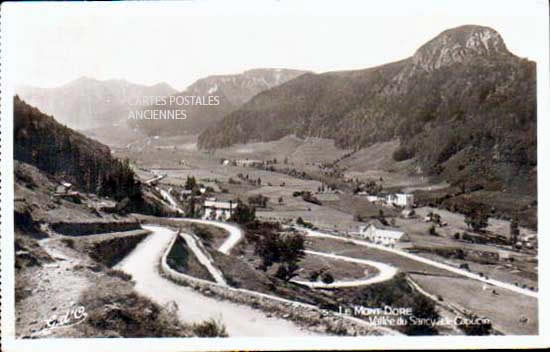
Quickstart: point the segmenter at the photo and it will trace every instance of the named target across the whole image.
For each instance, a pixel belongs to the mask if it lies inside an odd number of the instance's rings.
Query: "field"
[[[503,333],[519,335],[522,334],[538,334],[537,300],[534,298],[513,293],[503,289],[496,289],[497,294],[493,294],[491,288],[484,290],[484,284],[477,281],[460,278],[441,277],[436,280],[426,276],[412,274],[412,278],[419,283],[422,288],[433,294],[442,296],[446,302],[452,302],[475,312],[481,316],[485,316],[491,319],[494,327]],[[520,321],[523,316],[529,319],[524,324]]]
[[[396,267],[405,272],[420,272],[429,275],[437,275],[438,277],[442,275],[455,277],[456,274],[422,263],[385,251],[357,245],[350,242],[323,238],[312,238],[310,237],[306,239],[306,247],[311,250],[330,253],[344,256],[382,262]]]
[[[434,295],[443,297],[445,302],[452,302],[483,316],[487,316],[493,320],[495,328],[509,334],[531,334],[536,333],[537,325],[537,300],[533,298],[502,289],[496,289],[497,295],[492,293],[492,289],[483,290],[484,284],[480,282],[462,277],[444,270],[387,252],[370,248],[358,246],[350,242],[320,238],[307,238],[307,247],[313,250],[323,251],[341,255],[383,262],[397,267],[407,273],[427,291]],[[519,318],[525,316],[529,319],[527,323],[520,323]],[[476,269],[475,265],[472,269]]]
[[[472,272],[484,274],[494,279],[538,289],[536,256],[512,250],[508,245],[478,244],[455,239],[455,233],[470,232],[464,221],[464,216],[456,212],[424,206],[416,209],[417,217],[412,219],[401,219],[398,209],[372,204],[363,198],[346,193],[317,193],[321,182],[290,176],[282,173],[221,164],[222,159],[277,160],[276,167],[281,167],[287,157],[288,167],[314,174],[320,174],[320,163],[337,161],[338,167],[344,170],[344,176],[381,182],[386,190],[396,191],[404,189],[419,194],[439,194],[443,196],[456,189],[443,180],[429,179],[418,174],[411,160],[400,162],[393,161],[392,154],[398,145],[396,141],[380,143],[353,153],[336,149],[330,141],[319,139],[301,139],[290,135],[278,141],[234,146],[211,153],[194,150],[192,139],[179,146],[174,138],[164,141],[151,141],[146,154],[133,154],[141,160],[141,165],[169,175],[162,182],[166,185],[184,185],[187,176],[195,176],[200,183],[210,183],[228,191],[215,196],[222,198],[247,200],[251,196],[261,194],[269,198],[266,208],[256,208],[256,215],[259,219],[293,221],[299,217],[325,230],[336,230],[344,234],[356,231],[383,211],[388,221],[393,220],[395,226],[407,232],[411,240],[406,246],[421,256],[455,266],[466,263]],[[444,302],[456,304],[492,319],[497,330],[512,334],[532,334],[537,330],[536,300],[500,289],[494,294],[477,281],[460,277],[453,273],[388,252],[355,245],[349,242],[317,238],[305,238],[308,249],[381,262],[395,266],[402,272],[412,277],[429,293],[443,298]],[[288,297],[299,295],[307,302],[332,302],[326,294],[317,295],[291,284],[274,284],[270,276],[274,274],[275,265],[265,273],[257,269],[258,261],[249,245],[241,243],[233,253],[239,257],[228,257],[213,251],[213,255],[231,284],[235,286]],[[312,270],[329,268],[336,280],[347,280],[365,277],[365,268],[309,255],[300,263],[299,279],[307,280]],[[488,231],[507,237],[509,233],[509,223],[497,212],[489,221]],[[428,234],[432,223],[423,222],[423,218],[431,211],[438,213],[447,226],[436,227],[437,237]],[[292,195],[298,191],[310,191],[323,205],[312,204]],[[483,262],[483,253],[495,253],[498,258],[511,258],[514,260]],[[463,260],[443,254],[459,249],[467,253],[467,258]],[[481,191],[471,193],[472,197],[492,199],[496,195]],[[532,199],[520,199],[519,206],[529,212]],[[520,230],[521,236],[536,234],[534,230],[521,225]],[[239,178],[238,173],[251,180],[261,180],[260,184],[247,182]],[[494,200],[509,203],[514,200],[503,197]],[[528,320],[524,323],[518,322],[523,313]],[[356,221],[355,215],[360,215],[365,222]],[[215,241],[223,240],[222,236],[214,236]],[[161,165],[156,160],[169,160]]]
[[[379,271],[375,268],[367,265],[359,265],[355,263],[350,263],[345,261],[337,260],[319,256],[307,254],[299,263],[301,269],[299,272],[299,278],[304,281],[309,280],[310,274],[315,271],[321,270],[325,270],[331,274],[336,281],[349,281],[359,279],[365,279],[377,275]]]

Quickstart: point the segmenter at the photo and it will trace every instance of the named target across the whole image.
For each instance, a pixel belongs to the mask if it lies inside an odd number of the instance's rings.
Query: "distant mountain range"
[[[51,88],[40,88],[24,86],[15,89],[20,98],[37,107],[44,113],[54,116],[57,121],[72,128],[83,130],[116,124],[127,119],[129,110],[136,99],[146,96],[166,96],[176,93],[175,89],[165,83],[148,86],[136,84],[123,80],[97,80],[92,78],[82,77],[59,87]]]
[[[179,106],[175,104],[164,106],[157,105],[144,107],[144,109],[167,110],[182,109],[186,110],[187,120],[144,120],[130,121],[130,125],[148,135],[176,135],[201,132],[205,129],[216,124],[225,116],[238,108],[259,93],[284,83],[306,73],[305,71],[286,69],[277,69],[263,68],[249,70],[239,74],[225,75],[214,75],[198,80],[188,87],[185,91],[175,94],[175,96],[186,97],[196,96],[201,97],[216,96],[219,101],[218,105],[193,105]]]
[[[494,184],[496,188],[513,185],[531,192],[536,186],[536,63],[516,56],[509,52],[499,33],[488,27],[469,25],[445,31],[419,48],[413,56],[397,62],[362,70],[335,72],[320,74],[307,73],[261,93],[228,115],[219,123],[208,128],[199,136],[199,148],[216,149],[239,143],[274,140],[290,135],[331,138],[341,147],[358,149],[378,142],[399,139],[402,144],[393,157],[399,160],[416,158],[419,171],[443,176],[452,181],[475,180]]]

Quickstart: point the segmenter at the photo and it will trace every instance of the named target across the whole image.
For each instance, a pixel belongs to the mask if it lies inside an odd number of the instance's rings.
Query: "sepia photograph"
[[[537,118],[548,115],[548,3],[540,1],[253,1],[202,1],[88,3],[30,2],[1,4],[2,336],[6,351],[60,351],[85,347],[85,351],[268,350],[311,349],[548,347],[548,329],[543,325],[544,259],[544,215],[539,216],[545,179],[543,121]]]

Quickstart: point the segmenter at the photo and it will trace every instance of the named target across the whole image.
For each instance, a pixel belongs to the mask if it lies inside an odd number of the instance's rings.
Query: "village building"
[[[67,182],[61,182],[56,188],[56,194],[69,194],[71,190],[72,186],[73,185]]]
[[[412,207],[414,204],[414,195],[409,193],[397,193],[393,194],[389,194],[385,196],[387,197],[385,198],[387,205],[392,205],[404,207]]]
[[[204,212],[203,219],[216,219],[226,221],[230,218],[234,211],[237,206],[237,202],[231,201],[232,200],[226,201],[219,201],[214,199],[210,199],[204,201],[203,208]]]
[[[379,196],[375,195],[367,195],[366,197],[368,201],[372,202],[376,202],[381,200]]]
[[[264,163],[260,160],[244,159],[238,159],[240,160],[235,160],[235,162],[237,166],[248,167],[256,166],[260,166]]]
[[[377,244],[388,246],[394,246],[401,242],[408,242],[410,239],[408,235],[403,231],[399,229],[380,225],[370,224],[360,228],[359,235],[365,239]]]

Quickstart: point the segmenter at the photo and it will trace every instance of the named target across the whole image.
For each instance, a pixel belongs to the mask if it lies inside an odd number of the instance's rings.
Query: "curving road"
[[[173,220],[179,220],[189,222],[204,224],[209,225],[216,226],[225,230],[229,233],[229,236],[224,242],[218,249],[218,251],[224,254],[229,254],[233,247],[240,241],[243,236],[242,230],[238,226],[231,224],[217,221],[197,219],[189,219],[187,218],[183,219],[173,218]]]
[[[185,240],[187,245],[193,252],[198,261],[206,268],[217,283],[224,286],[228,286],[225,280],[221,271],[215,266],[211,260],[206,254],[199,246],[197,239],[193,236],[189,234],[183,232],[179,234]]]
[[[394,267],[384,263],[348,257],[327,253],[305,250],[305,254],[315,255],[362,265],[368,265],[378,269],[379,273],[373,277],[365,279],[350,280],[342,281],[335,281],[329,284],[321,282],[313,282],[293,280],[293,282],[312,288],[339,288],[364,286],[385,281],[394,277],[398,270]]]
[[[269,318],[261,311],[242,305],[205,296],[187,287],[179,285],[159,275],[158,267],[161,257],[176,234],[176,232],[160,226],[142,226],[153,233],[145,239],[124,259],[115,267],[131,274],[136,284],[136,291],[162,305],[174,302],[178,305],[178,316],[183,322],[192,323],[212,318],[222,321],[226,328],[229,335],[233,337],[252,337],[283,336],[287,337],[310,336],[316,334],[304,330],[288,320],[273,317]]]
[[[476,274],[469,271],[429,259],[407,252],[375,244],[365,241],[352,239],[328,234],[304,228],[299,228],[307,233],[307,236],[314,237],[328,238],[338,240],[349,241],[357,245],[373,248],[389,252],[435,267],[446,270],[453,273],[490,284],[495,286],[528,296],[538,298],[538,293],[530,290],[521,288],[511,284],[492,279],[483,278]]]

